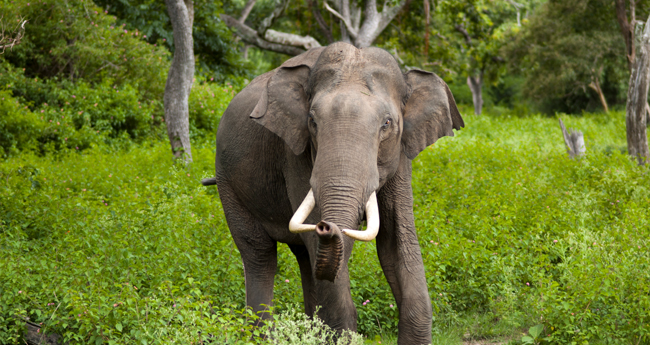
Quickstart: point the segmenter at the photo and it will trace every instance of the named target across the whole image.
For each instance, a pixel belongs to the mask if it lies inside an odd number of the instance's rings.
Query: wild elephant
[[[350,292],[348,264],[355,240],[368,241],[375,239],[380,263],[400,311],[398,344],[427,344],[431,342],[432,309],[413,216],[411,178],[411,160],[442,136],[453,136],[453,130],[465,126],[448,86],[435,74],[419,70],[402,73],[395,59],[387,52],[378,48],[359,49],[349,44],[339,42],[326,47],[312,49],[287,61],[278,68],[256,78],[234,98],[223,115],[217,132],[216,177],[203,180],[204,185],[217,184],[227,222],[244,264],[246,284],[246,304],[258,312],[272,303],[274,280],[277,264],[277,242],[286,243],[295,255],[300,268],[306,313],[312,316],[317,305],[322,306],[317,315],[333,328],[357,330],[357,313]],[[367,230],[358,230],[365,215]]]

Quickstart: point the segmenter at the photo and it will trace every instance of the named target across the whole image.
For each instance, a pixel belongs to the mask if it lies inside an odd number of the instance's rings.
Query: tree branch
[[[388,6],[386,2],[380,14],[377,10],[377,5],[376,0],[367,0],[364,15],[364,22],[359,31],[355,44],[358,47],[366,47],[370,46],[386,27],[405,6],[410,3],[410,0],[402,0],[394,6]]]
[[[241,16],[239,20],[239,22],[243,24],[250,13],[256,2],[256,0],[249,0],[242,11]]]
[[[325,2],[324,0],[324,7],[331,13],[338,18],[344,23],[346,28],[348,32],[352,38],[356,38],[357,36],[357,32],[350,21],[349,18],[350,17],[346,18],[340,14],[335,10],[328,5],[326,0]]]
[[[333,36],[331,31],[328,27],[327,24],[322,16],[318,7],[318,0],[307,0],[309,6],[312,10],[312,12],[318,24],[320,29],[323,33],[329,44],[334,42]]]
[[[17,26],[9,36],[5,36],[5,32],[4,25],[2,25],[2,30],[0,34],[0,54],[3,54],[8,47],[11,51],[14,46],[19,44],[24,36],[25,32],[25,27],[24,27],[28,20],[25,20]]]
[[[266,31],[273,23],[275,19],[279,17],[285,9],[288,3],[288,0],[274,0],[277,2],[275,7],[273,11],[269,16],[262,20],[257,30],[258,35],[263,35]]]
[[[471,37],[465,28],[461,25],[455,25],[455,30],[462,34],[464,37],[468,45],[471,45]]]
[[[268,29],[265,34],[265,39],[271,42],[287,45],[296,46],[301,46],[308,50],[309,49],[321,46],[319,42],[309,35],[305,36],[301,36],[294,34],[280,32],[270,29]]]
[[[255,30],[240,22],[234,18],[225,14],[221,14],[221,18],[227,26],[234,30],[237,35],[244,41],[249,44],[254,45],[262,49],[268,50],[293,56],[299,55],[305,51],[305,50],[296,47],[270,42],[261,38]]]

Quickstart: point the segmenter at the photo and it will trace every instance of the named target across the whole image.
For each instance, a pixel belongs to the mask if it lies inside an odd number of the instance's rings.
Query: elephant
[[[443,136],[451,136],[465,125],[448,85],[434,73],[413,69],[404,74],[394,57],[385,50],[374,47],[359,49],[347,43],[338,42],[325,47],[314,48],[285,62],[279,67],[257,77],[233,98],[221,118],[216,137],[216,176],[202,180],[204,185],[216,184],[229,228],[244,265],[246,304],[266,320],[273,317],[264,311],[272,304],[274,281],[277,265],[277,242],[286,243],[296,258],[300,270],[305,312],[312,317],[319,306],[317,315],[334,330],[357,330],[357,312],[351,296],[348,263],[355,241],[376,241],[377,252],[384,275],[392,291],[399,311],[398,344],[431,344],[432,309],[414,219],[411,181],[412,161],[420,152]],[[367,230],[360,230],[364,218],[367,222]]]

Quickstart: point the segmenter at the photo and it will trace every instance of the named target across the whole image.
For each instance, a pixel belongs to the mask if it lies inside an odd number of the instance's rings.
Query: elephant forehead
[[[309,78],[309,91],[312,95],[322,91],[331,92],[338,90],[351,88],[362,88],[366,93],[381,94],[401,99],[407,93],[407,86],[399,69],[395,69],[366,60],[358,60],[354,61],[344,61],[322,65],[312,71]]]
[[[398,64],[391,54],[382,49],[373,47],[369,48],[359,49],[347,43],[338,42],[324,49],[310,74],[308,86],[309,93],[313,95],[322,91],[329,92],[354,86],[363,88],[368,93],[380,94],[398,99],[403,98],[407,92],[407,87]]]

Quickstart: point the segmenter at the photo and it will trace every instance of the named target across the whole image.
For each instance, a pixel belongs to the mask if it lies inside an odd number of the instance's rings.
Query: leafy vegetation
[[[203,187],[198,181],[214,174],[214,137],[221,115],[234,95],[246,84],[245,76],[266,71],[282,62],[282,56],[251,49],[247,66],[236,55],[238,46],[217,22],[199,26],[223,10],[218,2],[197,11],[197,45],[211,45],[197,50],[199,63],[206,62],[190,94],[190,128],[195,163],[186,167],[173,163],[166,140],[162,95],[169,65],[170,31],[159,3],[118,1],[106,11],[88,0],[3,1],[3,20],[30,20],[22,43],[0,55],[0,343],[20,344],[26,320],[42,325],[42,332],[60,334],[72,344],[193,343],[210,341],[223,344],[308,342],[331,335],[330,329],[301,315],[302,292],[298,267],[288,246],[279,245],[272,328],[256,328],[258,317],[245,308],[243,268],[225,221],[216,187]],[[434,313],[434,344],[450,344],[479,339],[499,339],[512,344],[650,344],[650,241],[650,174],[626,156],[625,120],[623,112],[540,115],[533,115],[531,87],[555,109],[582,110],[586,97],[542,91],[589,82],[593,59],[575,55],[545,55],[591,42],[605,50],[589,52],[603,57],[601,80],[608,101],[616,104],[623,96],[621,81],[626,79],[624,55],[618,53],[613,12],[597,1],[571,1],[574,7],[555,1],[522,1],[521,26],[515,25],[515,11],[501,3],[475,1],[433,2],[430,29],[425,28],[422,2],[411,2],[410,13],[401,13],[376,42],[400,57],[406,65],[436,70],[447,79],[464,115],[470,113],[471,94],[463,78],[482,62],[490,60],[485,117],[465,115],[467,126],[454,137],[442,139],[413,160],[414,211]],[[379,264],[374,244],[358,242],[350,260],[352,295],[358,310],[358,334],[349,334],[354,342],[396,342],[398,311]],[[309,3],[290,6],[274,26],[323,40]],[[573,161],[567,157],[556,117],[585,134],[587,156]],[[523,65],[534,69],[504,70],[495,47],[509,39],[518,59],[522,45],[533,49],[523,54]],[[475,46],[467,46],[454,26],[460,23],[480,34]],[[275,3],[261,0],[248,19],[257,22]],[[224,2],[224,11],[238,11],[246,1]],[[424,54],[421,31],[431,30],[428,54]],[[455,18],[445,18],[443,10],[454,4]],[[563,73],[543,74],[545,68]],[[553,22],[553,16],[572,20]],[[637,4],[642,15],[645,1]],[[338,36],[339,25],[330,28]]]
[[[223,12],[221,1],[212,1],[194,0],[194,9],[193,35],[197,69],[197,73],[207,78],[215,78],[220,82],[233,81],[248,74],[238,52],[230,47],[236,43],[227,28],[218,15]],[[117,1],[99,0],[93,0],[108,13],[118,17],[117,24],[130,31],[139,30],[144,40],[152,44],[160,43],[171,51],[174,51],[173,32],[172,27],[164,1],[142,0],[121,0]]]
[[[647,230],[650,226],[650,182],[646,171],[622,154],[624,117],[618,112],[610,116],[586,115],[580,118],[564,118],[568,125],[583,129],[590,153],[581,160],[568,160],[555,121],[543,118],[467,117],[468,126],[452,138],[443,139],[413,161],[416,221],[434,308],[434,328],[440,337],[460,327],[473,337],[515,336],[540,323],[544,325],[542,343],[601,342],[611,344],[640,339],[648,342],[648,288],[650,284]],[[215,189],[200,186],[199,180],[213,173],[214,146],[210,139],[195,141],[196,163],[187,169],[173,165],[165,142],[146,141],[119,152],[98,147],[85,150],[63,149],[57,155],[42,157],[28,153],[4,160],[0,168],[0,216],[2,227],[0,233],[0,283],[2,314],[0,340],[16,339],[23,317],[44,325],[46,331],[62,334],[75,343],[99,339],[121,343],[167,339],[181,342],[210,334],[228,339],[248,339],[237,330],[245,328],[244,285],[241,262],[226,225]],[[382,275],[373,243],[357,243],[350,262],[352,293],[359,312],[359,331],[369,337],[396,334],[397,314],[391,292]],[[275,287],[276,309],[282,311],[302,302],[299,269],[289,249],[282,244]],[[489,315],[471,322],[473,315]]]

